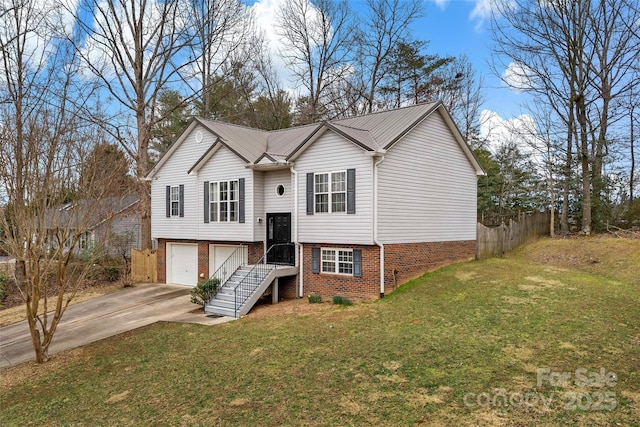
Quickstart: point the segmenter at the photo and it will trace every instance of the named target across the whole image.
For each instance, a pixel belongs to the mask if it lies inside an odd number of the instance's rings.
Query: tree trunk
[[[630,153],[631,157],[630,174],[630,202],[633,202],[634,198],[634,184],[635,164],[634,141],[634,105],[631,101],[630,114]]]
[[[151,205],[150,184],[145,179],[149,171],[149,158],[148,151],[150,136],[150,131],[145,119],[144,103],[142,101],[141,108],[137,110],[136,119],[137,117],[138,142],[137,177],[139,181],[140,213],[140,250],[151,249],[152,245],[151,238]]]
[[[583,198],[582,203],[582,233],[586,235],[591,235],[591,180],[589,154],[587,118],[584,95],[580,94],[576,103],[577,116],[579,125],[581,169],[582,175],[582,194]]]

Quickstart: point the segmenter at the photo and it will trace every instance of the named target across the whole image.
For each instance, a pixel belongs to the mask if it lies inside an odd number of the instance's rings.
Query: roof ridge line
[[[423,102],[411,105],[404,106],[396,108],[388,108],[383,110],[362,114],[358,114],[351,116],[338,119],[334,119],[329,122],[335,122],[357,118],[375,115],[384,113],[413,108],[436,104],[442,101],[432,101],[430,102]]]

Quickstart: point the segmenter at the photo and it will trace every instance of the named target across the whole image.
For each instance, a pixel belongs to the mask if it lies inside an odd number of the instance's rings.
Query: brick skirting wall
[[[304,253],[303,272],[304,290],[305,296],[312,294],[318,294],[326,298],[330,298],[336,295],[344,296],[358,300],[369,300],[379,297],[379,246],[325,244],[315,243],[313,244],[304,244],[303,249]],[[358,249],[362,249],[362,277],[356,277],[347,275],[312,272],[312,247]]]
[[[198,276],[202,275],[208,277],[215,272],[209,272],[209,244],[220,245],[238,245],[242,244],[248,246],[248,261],[250,264],[255,263],[264,255],[264,247],[263,242],[241,242],[219,241],[208,241],[164,239],[158,239],[157,258],[157,274],[158,282],[162,283],[166,283],[166,273],[167,269],[166,262],[166,243],[198,243]]]
[[[378,298],[380,294],[379,281],[379,247],[366,245],[340,245],[324,243],[305,243],[303,260],[304,288],[305,297],[310,294],[318,294],[328,298],[339,295],[358,300],[368,300]],[[468,241],[434,242],[395,244],[385,244],[385,294],[389,294],[399,286],[407,281],[420,276],[426,272],[454,262],[473,259],[475,255],[475,240]],[[334,274],[312,272],[312,247],[362,249],[362,277]],[[209,273],[209,244],[239,245],[241,242],[215,241],[174,240],[159,239],[157,252],[158,260],[158,282],[166,282],[166,243],[198,243],[198,273],[208,277]],[[281,299],[292,299],[297,297],[299,278],[295,276],[280,278],[279,295]],[[255,263],[262,257],[264,249],[263,242],[247,242],[249,263]]]
[[[286,276],[279,278],[279,298],[288,300],[291,299],[295,299],[299,296],[297,295],[298,289],[298,276]]]
[[[380,251],[378,246],[319,244],[306,243],[304,247],[304,295],[319,294],[326,298],[339,295],[361,300],[378,298],[380,294],[379,267],[379,261]],[[385,294],[389,294],[400,285],[427,272],[457,261],[462,261],[473,259],[475,255],[475,240],[469,241],[432,242],[397,244],[385,244]],[[345,275],[312,272],[312,247],[356,249],[362,249],[362,277],[356,277]]]
[[[427,272],[457,261],[466,261],[475,257],[475,240],[469,241],[429,242],[416,243],[385,244],[385,293],[390,293],[402,284]]]

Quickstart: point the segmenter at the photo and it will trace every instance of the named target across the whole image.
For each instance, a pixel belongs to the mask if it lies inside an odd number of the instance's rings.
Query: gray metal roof
[[[213,133],[220,137],[221,141],[230,149],[248,162],[252,162],[257,159],[266,151],[268,132],[261,130],[238,125],[231,124],[218,121],[198,118],[199,122]]]
[[[291,128],[272,131],[268,133],[267,149],[266,152],[272,155],[287,156],[291,154],[302,142],[307,140],[311,136],[319,129],[320,125],[316,123],[308,125]]]
[[[428,103],[405,107],[393,110],[379,112],[332,121],[331,124],[346,126],[357,129],[367,130],[373,139],[383,148],[387,148],[395,142],[400,137],[428,115],[440,104],[438,103]]]
[[[294,153],[317,132],[326,127],[341,134],[348,139],[369,151],[374,151],[391,146],[403,135],[435,109],[440,103],[430,103],[411,106],[398,109],[320,123],[273,131],[267,131],[206,119],[196,119],[219,138],[226,146],[248,162],[255,162],[266,154],[272,157],[288,157]]]

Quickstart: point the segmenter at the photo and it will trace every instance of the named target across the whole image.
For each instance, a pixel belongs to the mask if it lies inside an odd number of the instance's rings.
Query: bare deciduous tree
[[[620,118],[613,108],[615,99],[624,96],[636,82],[632,72],[639,56],[637,36],[627,30],[628,22],[638,22],[638,11],[631,0],[572,1],[517,0],[509,2],[498,2],[493,22],[493,28],[497,57],[508,58],[510,71],[504,78],[518,89],[535,93],[537,103],[544,102],[565,128],[566,154],[562,219],[561,224],[567,228],[569,185],[573,162],[574,144],[581,166],[582,231],[587,234],[592,230],[592,196],[599,200],[600,192],[599,182],[602,172],[602,160],[607,154],[607,145],[611,143],[609,127]]]
[[[306,0],[292,0],[283,4],[278,11],[277,19],[278,31],[285,44],[282,54],[288,66],[306,92],[303,96],[305,107],[300,122],[305,123],[316,122],[323,117],[323,106],[331,103],[324,97],[330,94],[329,88],[335,85],[351,72],[348,61],[352,53],[353,39],[353,26],[347,1],[335,2],[331,0],[320,0],[313,2]]]
[[[86,116],[87,101],[91,96],[91,86],[77,80],[78,70],[74,50],[65,42],[71,31],[71,18],[53,4],[31,0],[13,1],[1,15],[0,91],[2,102],[0,110],[0,192],[6,199],[0,217],[0,224],[4,237],[0,244],[2,250],[16,258],[15,281],[25,301],[26,315],[37,362],[41,363],[49,360],[48,350],[60,321],[79,284],[86,273],[93,254],[89,253],[86,263],[74,263],[87,241],[87,235],[97,218],[109,220],[100,216],[102,192],[111,186],[108,177],[103,176],[98,186],[78,186],[79,170],[90,139],[86,134],[89,125],[81,119]]]
[[[419,0],[367,0],[367,13],[360,23],[358,35],[359,57],[362,62],[364,77],[364,100],[366,112],[372,112],[376,104],[379,87],[386,76],[386,64],[392,54],[399,44],[408,40],[410,25],[417,19],[424,15],[424,3]]]
[[[124,0],[106,1],[91,0],[82,4],[82,10],[76,11],[76,23],[83,37],[82,44],[76,44],[77,52],[87,69],[102,85],[115,102],[100,123],[118,142],[134,162],[140,200],[141,224],[141,245],[143,249],[151,247],[150,200],[150,184],[144,180],[152,165],[149,150],[155,125],[165,118],[157,113],[159,99],[162,91],[182,83],[186,64],[184,50],[191,42],[186,26],[189,16],[185,13],[183,1],[175,0]],[[86,16],[92,16],[94,20],[86,20]]]
[[[189,17],[187,30],[190,34],[191,42],[188,46],[193,60],[192,64],[198,81],[201,86],[200,90],[195,89],[200,108],[199,114],[205,117],[211,117],[213,98],[215,84],[223,73],[232,63],[243,64],[251,62],[251,53],[255,45],[259,43],[251,10],[238,0],[188,0]]]

